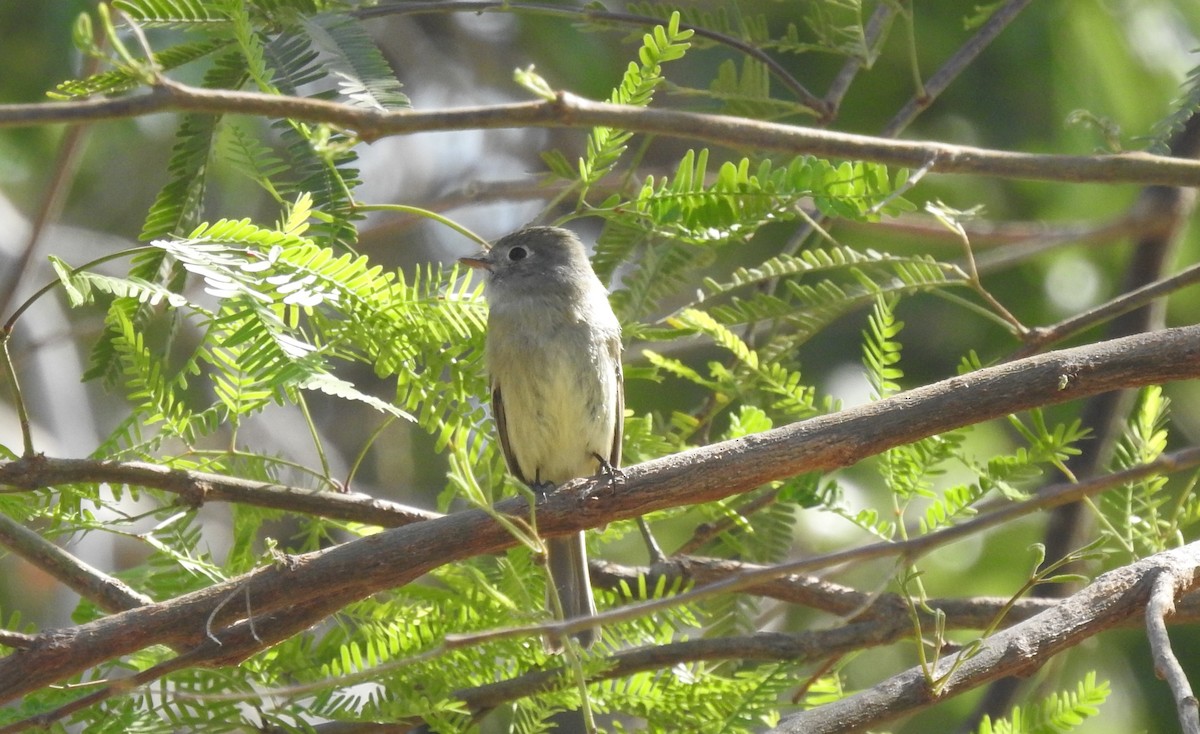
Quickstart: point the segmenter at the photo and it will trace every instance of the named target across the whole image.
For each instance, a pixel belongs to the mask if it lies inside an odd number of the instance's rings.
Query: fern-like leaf
[[[655,89],[662,81],[661,64],[682,58],[689,45],[687,41],[695,34],[690,30],[679,30],[680,16],[674,12],[667,24],[657,26],[643,37],[643,44],[638,52],[639,63],[630,63],[619,85],[609,97],[612,103],[645,107],[649,105]],[[596,127],[589,136],[586,146],[586,154],[579,162],[579,178],[585,191],[597,183],[612,170],[623,153],[632,133],[608,127]]]
[[[78,80],[69,80],[58,84],[49,96],[56,99],[76,99],[98,94],[113,94],[130,90],[139,86],[142,82],[141,78],[131,70],[122,68],[103,72]],[[203,58],[227,47],[230,43],[224,39],[208,39],[200,41],[179,44],[153,54],[153,64],[162,70],[168,71]]]
[[[1196,114],[1200,113],[1200,65],[1190,71],[1177,101],[1171,114],[1156,123],[1148,148],[1150,152],[1165,155],[1171,155],[1170,142]]]
[[[149,240],[180,233],[196,225],[200,217],[211,152],[220,118],[213,115],[188,114],[184,118],[177,133],[177,141],[167,168],[172,180],[160,191],[148,213],[140,239]],[[205,77],[204,84],[206,88],[238,88],[245,77],[245,68],[238,54],[227,54],[220,57]]]
[[[1166,476],[1156,475],[1123,486],[1102,495],[1100,504],[1107,532],[1123,549],[1136,557],[1164,550],[1176,542],[1179,530],[1176,517],[1163,506],[1170,497],[1165,491],[1168,481]],[[1155,460],[1166,450],[1168,437],[1167,427],[1171,404],[1158,385],[1142,389],[1137,409],[1130,418],[1114,453],[1113,468],[1117,470],[1130,469]]]
[[[187,26],[222,24],[228,23],[228,18],[215,3],[198,0],[114,0],[113,5],[142,25]]]
[[[797,115],[812,115],[813,111],[809,107],[789,100],[772,97],[770,89],[771,76],[764,62],[754,58],[747,58],[742,62],[741,71],[733,60],[727,60],[718,67],[717,74],[707,90],[670,85],[669,90],[672,95],[716,100],[721,106],[721,112],[755,119],[774,120]]]
[[[898,366],[902,348],[900,343],[896,338],[905,325],[894,318],[894,302],[877,295],[872,312],[868,320],[869,328],[864,332],[863,349],[863,361],[868,381],[871,385],[877,399],[885,398],[900,392],[901,388],[896,381],[904,375]]]
[[[1111,692],[1108,681],[1097,682],[1096,675],[1092,670],[1076,686],[1075,691],[1054,692],[1041,701],[1032,705],[1015,707],[1009,717],[994,721],[986,715],[979,724],[978,734],[1063,734],[1074,730],[1088,719],[1097,716],[1099,708],[1107,699]]]
[[[381,53],[358,21],[348,16],[324,15],[303,20],[303,26],[314,47],[324,53],[333,75],[337,80],[339,95],[352,104],[380,110],[402,109],[410,106],[409,98],[400,91],[401,86]]]

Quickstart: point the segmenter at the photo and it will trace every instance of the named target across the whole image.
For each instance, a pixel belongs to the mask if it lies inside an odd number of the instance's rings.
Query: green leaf
[[[228,17],[214,3],[203,0],[113,0],[114,7],[126,13],[139,24],[148,25],[182,26],[224,24],[228,22]]]
[[[639,64],[630,62],[620,83],[610,96],[611,103],[644,107],[650,104],[655,89],[662,81],[661,64],[682,58],[689,46],[688,40],[694,35],[692,30],[679,30],[680,16],[677,12],[672,14],[666,26],[659,25],[643,36],[643,43],[638,52]],[[601,126],[593,129],[586,143],[586,155],[579,160],[579,180],[583,185],[584,193],[611,172],[624,152],[632,133],[614,128]]]
[[[895,320],[893,311],[895,304],[894,300],[890,301],[880,295],[875,298],[875,302],[869,321],[869,329],[864,333],[863,350],[863,361],[868,380],[871,384],[877,399],[882,399],[901,392],[901,388],[896,381],[904,375],[898,366],[902,348],[900,342],[896,339],[903,327],[904,323]]]
[[[1075,691],[1055,692],[1035,704],[1014,707],[1009,717],[993,721],[988,715],[984,717],[977,730],[978,734],[1063,734],[1075,730],[1087,720],[1098,715],[1100,706],[1106,701],[1111,691],[1108,681],[1097,683],[1096,674],[1092,670],[1076,686]]]
[[[1109,539],[1135,558],[1162,551],[1177,545],[1187,518],[1166,506],[1168,502],[1180,508],[1187,500],[1187,496],[1172,500],[1168,487],[1168,477],[1158,474],[1124,485],[1101,495],[1100,506],[1104,531]],[[1132,469],[1158,459],[1167,448],[1169,433],[1170,401],[1164,395],[1161,386],[1149,386],[1142,389],[1137,407],[1127,422],[1122,437],[1117,443],[1111,464],[1114,471]]]
[[[321,15],[301,21],[306,33],[311,40],[313,48],[322,53],[323,65],[336,80],[339,96],[351,104],[379,110],[405,109],[411,106],[409,98],[400,91],[402,85],[395,77],[389,65],[360,22],[350,16],[334,15]]]
[[[176,136],[177,141],[167,166],[171,179],[162,189],[148,212],[140,237],[146,240],[182,233],[196,224],[201,216],[210,158],[221,116],[206,114],[189,114],[184,116]],[[205,88],[237,88],[245,77],[245,67],[237,54],[227,54],[218,58],[211,70],[206,74],[204,84]]]
[[[138,87],[142,82],[141,77],[127,69],[120,68],[100,73],[78,80],[70,80],[59,83],[48,96],[55,99],[76,99],[98,94],[111,94],[127,91]],[[154,64],[163,71],[168,71],[203,58],[228,47],[230,41],[223,39],[207,39],[200,41],[179,44],[155,53],[152,58]]]

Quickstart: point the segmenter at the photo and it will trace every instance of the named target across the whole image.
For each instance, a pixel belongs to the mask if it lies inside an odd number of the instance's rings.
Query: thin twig
[[[962,72],[1007,26],[1032,0],[1010,0],[1005,5],[995,11],[971,39],[966,42],[931,76],[924,82],[922,91],[909,100],[885,127],[881,135],[890,138],[898,135],[952,83]]]
[[[790,574],[744,589],[743,593],[756,595],[858,621],[895,618],[905,613],[906,600],[900,595],[893,593],[872,594],[816,576],[801,574]],[[620,592],[623,586],[636,589],[643,579],[649,589],[665,582],[667,589],[681,582],[704,585],[767,567],[763,565],[725,559],[684,556],[672,558],[669,562],[648,567],[631,567],[595,559],[590,561],[591,579],[596,586]],[[1027,618],[1056,605],[1058,600],[987,597],[957,598],[928,598],[925,605],[930,609],[940,609],[945,613],[949,629],[980,629],[990,624],[1007,605],[1013,605],[1007,619],[1010,623]]]
[[[1155,670],[1159,677],[1166,680],[1174,697],[1179,721],[1184,734],[1200,734],[1200,706],[1184,671],[1173,651],[1167,631],[1166,617],[1174,613],[1174,601],[1179,580],[1168,570],[1164,569],[1157,576],[1145,614],[1147,636],[1153,654]]]
[[[926,204],[926,210],[943,223],[946,228],[957,236],[964,253],[965,273],[969,285],[991,308],[1016,335],[1023,337],[1029,330],[1006,307],[987,290],[982,281],[975,259],[971,242],[959,220],[959,212],[955,212],[944,206],[931,202]]]
[[[15,264],[10,267],[8,280],[0,285],[0,314],[6,313],[16,297],[20,284],[32,261],[46,228],[59,214],[69,190],[68,184],[73,178],[81,159],[82,145],[89,128],[87,124],[72,127],[64,134],[51,169],[51,176],[41,200],[36,214],[31,222],[29,234]],[[86,78],[98,70],[101,61],[97,58],[89,57],[81,70],[81,77]],[[96,43],[101,44],[105,41],[101,33]]]
[[[59,213],[69,189],[67,184],[72,178],[81,159],[82,143],[89,129],[88,125],[78,125],[70,128],[63,136],[55,161],[51,168],[52,176],[37,212],[31,223],[30,231],[18,259],[8,270],[8,278],[0,287],[0,313],[6,313],[17,295],[19,286],[33,259],[46,228]]]
[[[392,15],[458,12],[481,14],[485,12],[512,12],[544,15],[600,23],[654,26],[663,24],[663,19],[639,14],[608,11],[591,6],[575,7],[529,3],[499,2],[406,2],[402,4],[386,4],[352,11],[351,15],[364,19]],[[826,102],[811,93],[777,61],[758,47],[729,35],[701,26],[680,22],[679,28],[692,31],[695,35],[734,49],[760,62],[806,107],[822,118],[828,114]]]
[[[40,288],[22,302],[13,312],[0,328],[0,338],[6,338],[12,334],[18,322],[26,311],[39,301],[42,297],[60,287],[61,282],[58,278],[54,278]],[[72,269],[71,275],[89,270],[101,264],[117,259],[134,256],[157,248],[151,245],[128,248],[120,251],[106,254]]]
[[[1031,355],[1046,347],[1110,319],[1137,309],[1163,296],[1200,281],[1200,264],[1195,264],[1172,276],[1124,293],[1120,296],[1077,315],[1049,326],[1032,328],[1025,336],[1025,346],[1013,353],[1011,358],[1018,359]]]
[[[15,365],[12,359],[9,347],[11,336],[9,332],[0,332],[0,359],[3,363],[10,384],[12,400],[16,410],[22,438],[23,457],[30,459],[36,457],[36,450],[34,446],[30,419],[21,388]]]
[[[1043,234],[1031,233],[1029,237],[1021,238],[1019,222],[1012,230],[1002,225],[992,229],[986,226],[967,228],[972,240],[978,244],[1005,244],[977,255],[977,264],[980,272],[992,272],[1012,267],[1028,261],[1041,254],[1068,244],[1113,244],[1121,238],[1129,235],[1133,230],[1128,217],[1121,217],[1116,220],[1098,224],[1083,224],[1046,227]],[[988,239],[980,241],[981,236]]]
[[[977,250],[976,257],[979,269],[983,272],[1009,266],[1010,262],[1000,259],[1003,253],[1037,245],[1059,247],[1067,243],[1110,242],[1133,231],[1125,216],[1116,220],[1097,223],[1093,221],[1045,222],[1014,220],[968,220],[961,223]],[[942,224],[926,214],[901,214],[882,221],[868,222],[845,220],[839,222],[839,228],[875,233],[883,232],[902,237],[918,238],[924,243],[959,246],[959,236],[947,230]]]
[[[439,517],[436,513],[361,494],[323,492],[196,471],[177,469],[150,463],[79,459],[61,459],[36,456],[0,463],[0,485],[26,490],[80,482],[103,482],[152,488],[181,495],[187,502],[197,505],[213,501],[234,502],[386,527],[396,527]]]
[[[899,8],[899,3],[883,2],[878,4],[867,24],[864,35],[864,50],[865,57],[853,56],[846,61],[828,88],[824,99],[827,109],[826,117],[820,121],[824,124],[831,122],[836,116],[845,95],[859,72],[865,66],[870,66],[874,60],[870,55],[871,51],[890,26]]]

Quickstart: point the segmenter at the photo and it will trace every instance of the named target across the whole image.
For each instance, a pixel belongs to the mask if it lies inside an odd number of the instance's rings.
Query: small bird
[[[492,409],[508,471],[529,487],[542,493],[569,480],[607,472],[611,474],[620,466],[624,408],[620,325],[608,301],[606,289],[592,269],[583,244],[573,232],[562,228],[540,226],[523,229],[500,239],[492,248],[474,257],[459,259],[462,264],[487,271],[485,294],[489,307],[485,356],[490,376]],[[548,570],[566,619],[594,615],[595,611],[583,533],[547,540]],[[572,635],[586,648],[595,641],[595,628]],[[560,652],[562,640],[546,640],[547,649]],[[548,585],[547,602],[551,611],[555,608]]]

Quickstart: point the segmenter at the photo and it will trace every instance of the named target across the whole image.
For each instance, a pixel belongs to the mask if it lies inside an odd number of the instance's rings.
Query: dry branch
[[[845,734],[876,728],[888,722],[917,712],[950,697],[1006,676],[1030,675],[1054,655],[1104,631],[1141,615],[1149,603],[1158,578],[1162,575],[1178,580],[1173,589],[1175,597],[1200,586],[1200,543],[1193,544],[1158,554],[1099,576],[1097,580],[1057,606],[1011,628],[985,639],[978,651],[955,668],[956,656],[942,657],[931,676],[940,683],[935,691],[920,668],[914,668],[892,677],[863,692],[786,718],[772,733],[783,734]]]
[[[1160,572],[1154,581],[1152,591],[1145,613],[1147,633],[1155,664],[1155,669],[1159,676],[1166,680],[1174,697],[1181,730],[1185,734],[1200,734],[1200,706],[1183,669],[1171,646],[1167,631],[1166,617],[1175,613],[1175,602],[1179,595],[1179,590],[1193,587],[1196,583],[1196,569],[1181,576],[1166,570]]]
[[[197,471],[177,469],[143,462],[52,458],[36,455],[18,461],[0,462],[0,485],[23,490],[32,490],[72,483],[103,483],[154,488],[179,495],[183,504],[199,506],[207,502],[230,502],[387,527],[396,527],[438,517],[438,513],[360,494],[324,492]]]
[[[588,128],[599,126],[700,141],[727,147],[875,162],[917,168],[928,166],[932,172],[947,174],[973,174],[1044,181],[1130,183],[1193,187],[1200,186],[1200,162],[1142,153],[1080,156],[1018,153],[933,142],[905,141],[828,131],[738,117],[593,102],[562,91],[552,100],[429,111],[381,111],[321,100],[249,92],[201,89],[163,80],[146,93],[127,97],[66,102],[0,105],[0,128],[132,118],[158,113],[183,111],[216,114],[240,114],[324,123],[350,131],[365,141],[420,132],[513,128]]]

